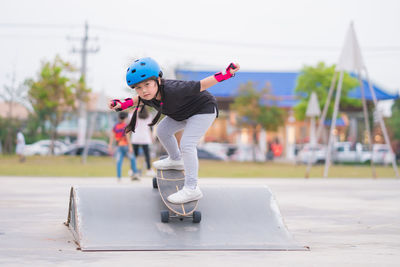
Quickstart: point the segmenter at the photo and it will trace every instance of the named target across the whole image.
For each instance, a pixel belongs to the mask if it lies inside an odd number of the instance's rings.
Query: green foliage
[[[235,98],[234,102],[231,106],[231,109],[235,110],[240,117],[239,123],[246,125],[254,127],[260,125],[267,130],[277,130],[278,127],[284,124],[284,111],[276,106],[261,106],[260,101],[263,97],[268,95],[268,89],[264,89],[260,91],[256,90],[251,82],[249,82],[240,86],[239,91],[239,96]]]
[[[321,111],[323,109],[335,71],[335,65],[330,66],[326,66],[323,62],[319,62],[316,67],[310,66],[304,66],[297,81],[297,85],[295,89],[295,93],[306,93],[307,97],[302,99],[294,108],[296,120],[305,120],[305,115],[309,99],[313,91],[316,92]],[[340,101],[340,109],[342,110],[348,107],[361,107],[362,103],[360,100],[347,97],[348,92],[358,86],[359,84],[357,79],[352,77],[348,73],[344,73],[343,79],[342,90]],[[334,92],[329,107],[327,117],[330,118],[333,112],[335,93]],[[338,83],[339,77],[337,77],[336,84]]]
[[[42,120],[34,113],[30,113],[29,116],[25,126],[23,132],[25,136],[25,140],[27,144],[31,144],[37,141],[51,138],[48,131],[46,131],[46,128]]]
[[[392,107],[392,115],[390,119],[388,119],[388,125],[390,128],[393,134],[394,139],[398,141],[400,141],[400,99],[397,99],[394,103]]]
[[[4,118],[0,117],[0,139],[3,153],[8,154],[14,153],[14,149],[16,144],[16,136],[18,131],[22,126],[24,121],[13,118]]]
[[[50,129],[49,134],[53,140],[57,138],[57,127],[63,118],[64,113],[76,110],[78,98],[86,102],[87,98],[87,93],[91,90],[86,87],[84,79],[82,77],[78,80],[73,78],[76,73],[76,69],[69,63],[64,61],[57,55],[53,62],[45,62],[43,63],[37,79],[29,79],[24,83],[29,87],[28,96],[34,111],[32,118],[34,120],[30,125],[29,131],[34,132],[36,131],[42,135],[47,135],[48,129],[44,126],[47,120],[50,124]]]

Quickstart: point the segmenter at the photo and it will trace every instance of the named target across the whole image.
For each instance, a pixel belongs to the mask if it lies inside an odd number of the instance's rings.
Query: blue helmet
[[[126,79],[128,86],[133,87],[135,87],[137,84],[146,80],[152,79],[156,80],[157,78],[162,76],[162,73],[160,67],[156,61],[149,57],[144,58],[135,60],[133,64],[127,69]]]

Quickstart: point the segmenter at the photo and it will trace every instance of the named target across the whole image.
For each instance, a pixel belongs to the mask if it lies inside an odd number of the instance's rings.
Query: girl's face
[[[149,100],[153,99],[156,95],[158,89],[157,84],[155,80],[149,80],[142,82],[135,86],[135,89],[137,93],[139,96],[140,97],[145,100]]]

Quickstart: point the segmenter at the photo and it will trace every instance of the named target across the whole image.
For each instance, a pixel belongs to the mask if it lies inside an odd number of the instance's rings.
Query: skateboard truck
[[[177,188],[173,190],[178,190],[179,186],[183,186],[184,179],[184,175],[182,171],[173,170],[169,170],[163,171],[158,170],[158,176],[153,178],[152,183],[154,189],[158,189],[160,194],[161,198],[168,210],[161,210],[160,214],[161,216],[161,222],[168,223],[171,218],[177,218],[182,221],[186,218],[191,218],[194,223],[200,223],[201,219],[201,212],[196,210],[198,201],[194,201],[182,204],[175,204],[171,203],[166,199],[169,193],[165,192],[169,189],[173,188]],[[168,177],[164,177],[164,173]],[[158,181],[160,181],[160,187]]]
[[[187,216],[183,216],[175,213],[172,213],[168,210],[163,210],[160,212],[161,216],[161,222],[166,223],[168,223],[171,217],[172,218],[177,218],[182,221],[186,218],[192,218],[193,223],[200,223],[201,219],[201,212],[199,211],[194,211],[191,215]]]

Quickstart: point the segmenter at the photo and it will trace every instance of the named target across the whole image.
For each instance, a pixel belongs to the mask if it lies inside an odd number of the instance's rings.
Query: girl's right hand
[[[108,147],[108,151],[111,156],[113,155],[113,149],[112,145],[109,145]]]
[[[109,105],[108,105],[111,110],[116,110],[121,108],[121,103],[119,101],[111,100],[110,99]]]

